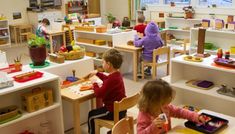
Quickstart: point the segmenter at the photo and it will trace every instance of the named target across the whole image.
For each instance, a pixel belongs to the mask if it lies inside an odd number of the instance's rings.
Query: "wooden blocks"
[[[198,35],[198,44],[197,53],[200,54],[204,54],[204,49],[205,37],[206,29],[199,28]]]

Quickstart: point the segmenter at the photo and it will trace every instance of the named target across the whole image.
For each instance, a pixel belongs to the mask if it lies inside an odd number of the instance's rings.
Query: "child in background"
[[[95,75],[99,77],[103,82],[103,84],[101,87],[96,83],[93,84],[93,88],[95,95],[97,98],[101,98],[103,100],[104,106],[100,108],[93,110],[90,111],[88,117],[88,122],[89,134],[95,134],[95,132],[94,119],[98,119],[96,118],[102,119],[113,120],[113,115],[114,109],[113,107],[114,101],[119,101],[126,97],[125,93],[125,89],[122,76],[120,72],[118,71],[123,61],[122,56],[119,51],[118,51],[114,49],[109,49],[111,50],[106,51],[103,56],[103,67],[105,71],[109,73],[109,75],[108,76],[102,73],[95,71],[89,74],[89,78]],[[126,111],[123,111],[119,113],[119,115],[120,119],[126,116]]]
[[[144,30],[145,32],[146,25],[144,24],[145,22],[145,17],[143,15],[139,15],[138,18],[138,23],[134,28],[134,30],[138,31],[136,32],[142,34],[143,37],[145,35]]]
[[[205,123],[204,117],[197,114],[199,113],[194,112],[181,108],[175,106],[169,103],[173,100],[175,93],[175,92],[170,86],[168,83],[162,80],[156,80],[154,81],[150,81],[145,84],[141,92],[140,97],[138,104],[139,112],[137,122],[137,134],[158,134],[167,133],[167,131],[171,129],[171,117],[187,119],[198,123]]]
[[[135,37],[134,44],[137,47],[143,47],[142,55],[142,59],[147,62],[152,62],[153,54],[153,50],[163,46],[163,43],[161,37],[159,35],[159,29],[157,25],[153,22],[150,22],[147,26],[145,30],[145,36],[141,39],[140,40],[138,36]],[[151,67],[149,67],[145,70],[145,74],[147,75],[151,75]]]
[[[46,18],[44,18],[41,22],[41,23],[38,27],[36,31],[36,35],[40,37],[44,37],[45,39],[49,40],[48,36],[47,29],[46,27],[50,25],[50,21]]]

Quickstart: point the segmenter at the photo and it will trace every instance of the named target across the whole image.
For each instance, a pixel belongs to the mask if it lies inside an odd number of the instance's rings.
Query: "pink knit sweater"
[[[143,112],[140,111],[138,116],[137,125],[137,134],[159,134],[166,133],[166,129],[164,127],[160,128],[156,127],[152,122],[156,117],[154,117],[147,113]],[[189,111],[190,110],[183,109],[170,104],[168,105],[161,110],[166,114],[168,121],[168,130],[171,129],[171,117],[187,119],[191,121],[198,122],[198,117],[199,115],[197,113]]]

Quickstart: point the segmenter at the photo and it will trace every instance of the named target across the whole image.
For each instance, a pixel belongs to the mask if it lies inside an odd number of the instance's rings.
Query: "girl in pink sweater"
[[[170,86],[168,83],[162,80],[153,80],[155,81],[150,81],[145,84],[141,92],[140,101],[139,99],[138,106],[140,111],[139,112],[137,123],[137,134],[160,134],[167,133],[171,128],[171,117],[187,119],[198,123],[204,123],[205,121],[203,117],[198,115],[197,113],[189,111],[190,110],[183,109],[170,104],[174,97],[175,92]]]

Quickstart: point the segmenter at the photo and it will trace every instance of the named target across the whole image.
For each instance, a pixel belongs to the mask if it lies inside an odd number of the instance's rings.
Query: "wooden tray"
[[[25,82],[39,78],[43,76],[43,73],[36,71],[33,71],[25,73],[18,75],[17,75],[13,77],[16,82],[20,82],[21,84],[21,82]]]
[[[217,59],[214,59],[214,63],[218,64],[219,65],[225,66],[226,67],[235,68],[235,61],[234,61],[230,59],[219,58],[215,58]]]
[[[2,71],[8,73],[8,74],[21,71],[22,70],[17,70],[15,69],[15,65],[14,64],[10,64],[12,65],[8,65],[10,66],[6,68],[1,68],[0,71]],[[21,66],[22,66],[22,65],[21,64]]]
[[[197,86],[197,82],[198,83],[202,81],[204,80],[190,80],[186,82],[186,85],[192,87],[205,90],[208,90],[214,87],[214,85],[211,86],[207,88],[202,88],[204,87]]]

